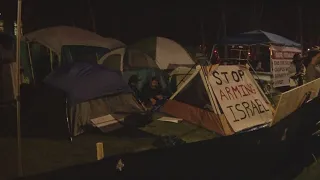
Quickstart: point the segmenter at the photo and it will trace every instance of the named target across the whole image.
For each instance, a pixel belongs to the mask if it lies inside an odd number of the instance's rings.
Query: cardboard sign
[[[319,95],[320,87],[320,78],[313,81],[307,83],[303,85],[290,90],[285,92],[281,94],[280,99],[277,105],[276,111],[273,122],[273,125],[279,122],[286,117],[298,109],[304,101],[312,100],[313,99]]]
[[[256,86],[255,82],[252,81],[250,77],[251,75],[247,69],[243,69],[238,66],[219,66],[216,70],[209,74],[208,73],[208,78],[209,82],[220,105],[230,125],[233,129],[236,132],[252,127],[270,122],[271,122],[272,118],[272,112],[260,93],[259,89]]]
[[[291,64],[292,60],[284,59],[272,59],[273,75],[273,87],[279,87],[286,86],[290,86],[290,75],[288,71],[289,68]]]

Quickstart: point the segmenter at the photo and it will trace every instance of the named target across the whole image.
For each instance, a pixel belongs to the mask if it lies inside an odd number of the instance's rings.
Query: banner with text
[[[290,75],[288,71],[290,67],[293,57],[295,53],[300,53],[301,51],[299,48],[293,47],[278,46],[272,45],[271,47],[270,45],[271,55],[272,66],[273,78],[273,87],[291,86],[290,85]]]
[[[237,132],[248,128],[267,123],[272,121],[272,113],[257,87],[255,83],[250,79],[251,73],[246,69],[241,68],[238,66],[225,66],[221,65],[213,72],[208,74],[208,78],[209,82],[220,105],[230,125],[235,132]]]
[[[273,75],[273,87],[279,87],[286,86],[290,86],[290,75],[288,71],[288,70],[290,67],[292,60],[282,59],[272,59]]]

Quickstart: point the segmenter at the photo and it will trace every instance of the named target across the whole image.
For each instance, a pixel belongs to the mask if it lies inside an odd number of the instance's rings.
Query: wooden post
[[[21,140],[21,131],[20,112],[20,86],[21,82],[20,64],[20,51],[21,31],[22,22],[21,21],[22,1],[23,0],[18,0],[17,13],[17,28],[16,47],[16,63],[17,67],[16,72],[16,98],[16,110],[17,120],[16,118],[17,124],[17,158],[18,172],[18,176],[21,177],[23,176],[22,163],[22,159]]]
[[[100,160],[104,158],[104,152],[103,143],[102,142],[98,142],[97,144],[96,142],[96,148],[97,156],[97,160]]]

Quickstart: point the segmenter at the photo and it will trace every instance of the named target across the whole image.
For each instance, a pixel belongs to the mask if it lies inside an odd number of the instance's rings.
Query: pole
[[[227,28],[226,21],[225,10],[226,8],[224,3],[223,5],[221,15],[222,20],[223,36],[224,40],[227,36]],[[227,59],[228,57],[228,45],[225,45],[224,50],[224,59]]]
[[[304,47],[303,43],[304,45],[303,40],[303,29],[302,14],[302,10],[301,5],[298,5],[299,17],[299,25],[300,37],[300,41],[302,52],[304,51]]]
[[[17,146],[18,174],[19,177],[23,176],[22,163],[21,141],[21,132],[20,113],[20,77],[21,79],[20,72],[20,49],[21,29],[21,18],[22,4],[22,0],[18,0],[17,13],[17,27],[16,46],[16,63],[17,67],[16,78],[16,104],[17,108],[16,106],[17,113],[16,111],[17,119]]]
[[[204,25],[204,21],[202,18],[201,23],[201,35],[202,45],[205,45],[206,44],[205,40],[205,36]]]
[[[92,5],[91,0],[88,0],[88,2],[90,13],[91,22],[92,28],[93,31],[96,32],[96,24],[94,12]]]

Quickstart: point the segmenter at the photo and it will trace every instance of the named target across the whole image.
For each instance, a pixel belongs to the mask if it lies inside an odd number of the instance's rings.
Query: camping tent
[[[98,64],[102,64],[110,69],[119,70],[117,71],[124,71],[133,69],[150,68],[158,68],[157,64],[154,61],[151,57],[139,50],[131,48],[125,47],[127,48],[121,47],[123,48],[119,48],[115,49],[101,57],[98,61]]]
[[[123,78],[127,83],[129,79],[132,75],[137,75],[141,80],[138,85],[139,90],[152,76],[160,77],[162,87],[166,89],[166,84],[163,75],[158,66],[152,58],[148,55],[139,50],[129,47],[115,49],[110,52],[106,54],[98,60],[98,64],[101,64],[109,69],[117,70],[122,72]]]
[[[56,27],[51,27],[32,32],[24,35],[24,39],[28,41],[33,41],[43,45],[47,47],[59,55],[63,46],[72,45],[99,47],[103,48],[112,49],[120,47],[125,45],[125,44],[115,39],[109,38],[105,38],[92,32],[78,28],[65,26],[54,26]]]
[[[259,126],[263,126],[270,123],[272,119],[272,108],[270,102],[259,87],[247,68],[240,66],[222,66],[215,65],[211,66],[197,66],[196,71],[192,74],[188,80],[184,82],[168,101],[163,106],[162,111],[173,116],[180,118],[213,131],[221,135],[229,135]]]
[[[160,69],[165,70],[167,69],[171,70],[177,68],[175,67],[183,66],[192,67],[195,63],[191,57],[185,49],[180,45],[176,42],[167,38],[161,37],[151,37],[153,38],[148,38],[140,41],[132,45],[132,47],[138,49],[147,54],[155,60]]]
[[[195,69],[195,68],[182,67],[178,67],[172,71],[169,76],[170,76],[169,82],[172,92],[175,92],[187,79],[194,73]]]
[[[111,38],[105,38],[89,31],[73,27],[63,26],[57,26],[55,27],[51,27],[39,30],[26,34],[23,38],[25,46],[23,44],[22,51],[25,47],[26,54],[22,58],[22,62],[28,62],[26,66],[24,63],[25,74],[28,78],[40,83],[45,76],[58,66],[75,62],[95,62],[103,55],[113,49],[125,45],[121,42]]]
[[[15,86],[14,82],[15,76],[15,68],[14,64],[15,60],[14,44],[14,37],[8,34],[2,33],[0,33],[0,103],[6,103],[10,102],[15,99],[14,98]]]
[[[57,121],[57,114],[65,114],[58,118],[66,118],[71,136],[76,136],[84,132],[89,124],[95,124],[91,121],[95,120],[99,122],[116,125],[119,124],[119,118],[115,119],[111,119],[112,123],[105,122],[105,117],[111,115],[114,117],[125,117],[132,113],[140,113],[145,112],[143,108],[136,100],[133,96],[129,86],[123,81],[119,72],[109,70],[100,65],[84,63],[76,63],[67,67],[62,67],[52,72],[45,80],[45,84],[49,87],[44,89],[45,92],[35,94],[39,97],[33,97],[29,106],[41,106],[45,103],[47,107],[35,107],[36,111],[34,113],[36,118],[32,119],[40,119],[48,121]],[[43,115],[46,114],[46,118],[40,118],[36,115]],[[64,111],[62,107],[66,107]]]

